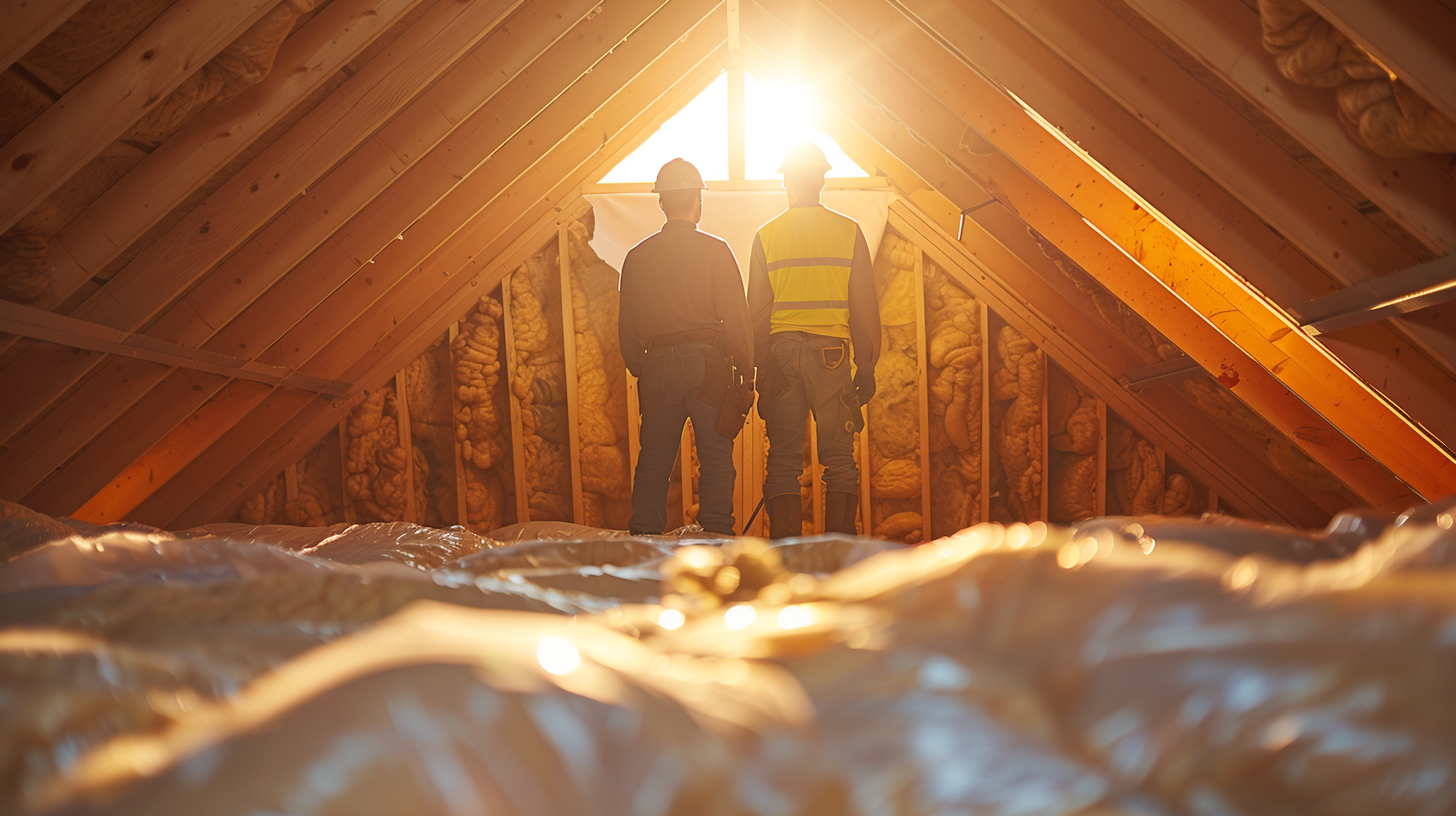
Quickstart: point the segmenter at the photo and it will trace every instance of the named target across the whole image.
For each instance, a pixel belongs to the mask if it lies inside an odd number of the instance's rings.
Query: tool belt
[[[712,343],[720,339],[722,335],[718,329],[706,328],[657,336],[643,340],[644,349],[649,351],[654,348],[658,348],[691,343]]]

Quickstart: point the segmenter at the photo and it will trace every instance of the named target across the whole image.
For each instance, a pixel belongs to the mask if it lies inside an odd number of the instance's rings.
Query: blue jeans
[[[848,344],[835,338],[789,332],[772,335],[770,348],[782,377],[766,407],[759,401],[770,444],[766,469],[764,495],[770,497],[787,493],[799,494],[807,414],[812,410],[815,417],[819,460],[824,469],[823,480],[826,491],[858,494],[859,473],[853,453],[853,440],[860,410],[851,375]],[[825,349],[831,363],[836,359],[835,349],[843,349],[842,361],[835,369],[826,366]]]
[[[720,406],[709,406],[697,398],[697,390],[704,380],[705,354],[714,347],[706,343],[688,343],[649,350],[644,360],[639,385],[639,403],[641,414],[640,451],[633,483],[632,500],[633,514],[628,527],[633,534],[660,534],[666,529],[666,503],[672,469],[678,454],[685,420],[691,419],[700,466],[698,522],[706,531],[733,535],[733,491],[737,473],[733,461],[733,441],[720,436],[715,430]],[[683,473],[684,481],[692,475]]]

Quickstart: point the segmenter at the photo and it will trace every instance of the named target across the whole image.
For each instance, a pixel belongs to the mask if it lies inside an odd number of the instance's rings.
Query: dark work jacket
[[[647,339],[709,328],[721,331],[736,366],[747,372],[753,367],[753,350],[746,297],[739,267],[729,246],[723,240],[697,229],[693,223],[683,220],[668,220],[659,232],[645,239],[630,250],[623,263],[620,286],[619,345],[628,370],[638,376]]]

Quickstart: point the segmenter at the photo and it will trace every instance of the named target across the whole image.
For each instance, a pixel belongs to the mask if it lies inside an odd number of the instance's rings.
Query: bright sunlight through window
[[[745,176],[751,180],[779,180],[777,169],[787,149],[800,140],[810,140],[823,149],[831,165],[830,177],[865,177],[869,174],[849,158],[833,139],[810,124],[818,102],[805,88],[781,83],[766,85],[745,72],[744,93],[745,119]],[[726,71],[661,127],[638,148],[602,178],[603,183],[651,182],[664,162],[679,156],[696,165],[706,181],[728,180],[728,107]]]

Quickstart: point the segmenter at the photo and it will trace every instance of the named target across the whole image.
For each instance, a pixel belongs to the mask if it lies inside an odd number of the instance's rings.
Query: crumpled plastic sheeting
[[[69,802],[60,812],[386,813],[921,814],[1435,814],[1456,809],[1456,679],[1456,541],[1455,498],[1396,518],[1346,516],[1309,539],[1334,545],[1308,556],[1287,531],[1223,522],[1228,539],[1264,536],[1272,555],[1255,543],[1214,548],[1193,542],[1198,524],[1122,519],[1056,529],[1043,524],[981,525],[919,548],[884,551],[823,578],[783,572],[778,548],[745,538],[725,547],[677,546],[661,569],[681,595],[574,618],[421,605],[288,661],[225,703],[205,703],[163,733],[119,738],[81,758],[68,781],[44,791],[44,802]],[[614,547],[653,559],[652,541],[620,539],[592,543],[598,556]],[[1349,556],[1335,556],[1359,536],[1369,539]]]
[[[484,549],[500,545],[498,540],[477,535],[459,526],[444,528],[429,527],[407,522],[383,522],[366,524],[336,524],[325,528],[276,525],[213,524],[184,531],[177,535],[184,538],[213,536],[270,545],[343,564],[361,564],[384,561],[392,561],[420,569],[433,569]]]

